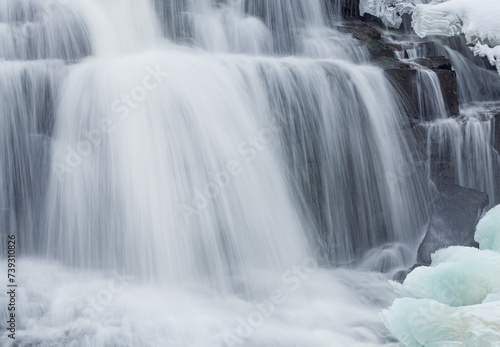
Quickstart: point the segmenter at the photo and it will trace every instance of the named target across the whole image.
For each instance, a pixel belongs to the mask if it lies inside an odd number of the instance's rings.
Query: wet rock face
[[[419,58],[415,59],[415,62],[420,65],[426,68],[434,70],[446,70],[451,71],[452,69],[452,65],[451,61],[447,58],[443,56],[428,56],[430,57],[423,58]]]
[[[358,18],[360,17],[359,6],[360,1],[358,0],[342,0],[342,13],[345,19],[346,18]]]
[[[393,60],[393,64],[397,62],[394,52],[402,50],[401,45],[390,42],[383,38],[379,29],[376,24],[371,23],[369,24],[356,20],[347,21],[337,28],[341,32],[348,33],[352,35],[355,39],[359,40],[362,45],[366,46],[372,57],[375,60],[386,58]]]
[[[418,264],[427,265],[431,265],[431,255],[436,251],[442,248],[453,246],[460,246],[479,247],[474,239],[475,227],[483,213],[489,202],[487,194],[479,191],[462,187],[455,185],[440,186],[440,192],[433,204],[431,218],[427,233],[418,250],[418,255],[417,260]]]
[[[388,78],[399,93],[405,107],[405,111],[408,116],[410,120],[415,120],[419,119],[418,104],[418,100],[415,91],[413,82],[417,75],[417,70],[412,68],[408,66],[402,66],[398,68],[391,68],[385,69],[385,73]]]
[[[418,111],[419,96],[414,83],[417,72],[417,70],[413,67],[400,64],[399,68],[388,68],[384,70],[386,74],[402,98],[407,109],[408,118],[419,119],[421,116]],[[456,72],[446,69],[433,69],[439,79],[444,102],[449,116],[453,117],[459,115],[459,105],[457,89],[457,79]],[[446,63],[442,66],[446,68],[451,67],[451,63]],[[431,119],[423,119],[426,120],[433,120]]]
[[[448,59],[450,69],[432,69],[437,75],[439,79],[444,100],[449,116],[459,116],[459,103],[457,87],[457,75],[455,71],[451,71],[451,63]]]
[[[428,56],[430,57],[416,59],[415,62],[424,68],[432,70],[437,76],[439,80],[442,94],[446,109],[449,117],[454,117],[459,115],[459,101],[458,92],[457,73],[452,70],[452,61],[443,56]],[[408,87],[404,86],[403,88],[411,88],[408,102],[413,105],[417,104],[419,95],[415,92],[415,85]],[[395,81],[398,86],[399,81],[397,78]],[[424,120],[433,120],[432,118]]]

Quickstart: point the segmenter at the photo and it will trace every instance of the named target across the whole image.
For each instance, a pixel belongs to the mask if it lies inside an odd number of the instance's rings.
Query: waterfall
[[[447,112],[439,79],[435,72],[428,69],[419,69],[413,82],[417,100],[418,113],[422,119],[440,119],[447,117]]]
[[[388,85],[380,71],[369,67],[354,66],[347,63],[337,64],[322,62],[320,67],[310,63],[297,69],[278,70],[279,74],[275,76],[267,69],[268,90],[277,91],[269,97],[274,113],[290,118],[290,127],[285,128],[284,143],[288,165],[295,182],[300,182],[299,196],[305,205],[309,205],[322,234],[326,234],[327,242],[326,247],[331,259],[336,262],[347,263],[355,260],[357,255],[384,242],[408,240],[409,234],[405,232],[421,224],[425,216],[425,187],[416,172],[418,166],[411,155],[414,150],[411,143],[402,138],[399,129],[403,125]],[[373,234],[371,230],[379,230],[384,232]],[[293,81],[286,79],[287,75],[294,77]],[[377,100],[386,100],[382,104]]]
[[[444,56],[450,59],[457,78],[458,99],[461,106],[460,115],[450,118],[444,102],[438,77],[431,69],[419,69],[413,82],[416,95],[411,96],[418,101],[419,124],[424,130],[426,138],[427,175],[430,180],[439,181],[439,175],[444,175],[456,184],[487,193],[490,200],[489,209],[499,203],[498,182],[499,155],[496,149],[494,134],[494,110],[498,108],[497,99],[500,92],[500,83],[495,73],[485,69],[487,65],[467,51],[459,52],[461,40],[447,40],[446,45],[439,42],[426,43],[398,52],[398,59],[414,64],[419,58],[429,56]]]
[[[14,233],[19,239],[19,345],[126,346],[308,346],[391,345],[393,340],[377,315],[395,298],[385,276],[412,265],[428,216],[430,175],[420,161],[414,138],[406,133],[402,102],[381,69],[369,63],[369,53],[349,34],[339,32],[340,2],[311,0],[0,0],[0,224],[3,238]],[[458,184],[489,191],[492,183],[477,180],[482,170],[492,170],[491,152],[484,152],[490,128],[471,117],[465,130],[442,130],[441,125],[453,122],[444,118],[428,126],[430,148],[437,137],[440,143],[454,143]],[[414,82],[420,97],[420,113],[433,119],[447,117],[437,74],[421,69]],[[0,305],[9,299],[0,294]],[[0,311],[3,323],[8,311]]]
[[[463,49],[466,45],[463,38],[460,40],[448,39],[443,42],[426,42],[419,45],[415,48],[406,49],[400,53],[400,59],[408,58],[411,60],[421,57],[432,56],[444,56],[451,60],[453,68],[457,75],[458,93],[460,103],[464,106],[473,102],[482,101],[496,101],[500,95],[500,83],[498,80],[498,74],[490,69],[489,63],[483,61],[473,55],[468,48]]]
[[[15,233],[20,236],[21,249],[28,254],[38,253],[41,235],[37,230],[42,217],[45,195],[47,188],[47,181],[50,169],[50,139],[53,133],[54,119],[54,110],[64,67],[60,61],[9,62],[0,63],[0,101],[2,106],[0,110],[1,157],[0,176],[0,207],[2,211],[0,223],[3,235]],[[6,252],[5,248],[0,253]]]
[[[463,119],[447,119],[425,124],[427,136],[428,175],[430,179],[434,178],[436,173],[432,171],[435,165],[447,166],[452,179],[456,184],[481,191],[488,194],[490,201],[490,208],[499,203],[496,187],[496,174],[500,158],[494,147],[494,140],[492,136],[493,121],[492,116],[483,110],[475,108],[463,110]]]
[[[231,276],[249,275],[253,267],[285,269],[286,265],[302,259],[309,253],[301,222],[296,213],[277,157],[273,150],[274,136],[271,119],[259,119],[258,103],[261,99],[251,97],[260,90],[246,90],[245,84],[253,78],[258,85],[258,62],[253,63],[255,72],[238,71],[240,64],[211,57],[150,52],[128,58],[89,61],[71,72],[65,84],[54,132],[53,152],[55,165],[49,185],[48,210],[52,211],[47,222],[47,253],[58,255],[66,264],[122,267],[138,276],[165,278],[170,282],[186,279],[194,280],[204,276],[224,282]],[[75,195],[83,197],[81,206],[72,202]],[[104,234],[98,248],[93,242]],[[130,102],[125,101],[124,95],[130,95]]]
[[[85,24],[81,14],[73,7],[71,2],[60,0],[22,0],[16,1],[0,0],[0,58],[8,60],[26,60],[59,59],[74,61],[90,54],[90,44]]]
[[[89,267],[118,268],[149,279],[163,278],[169,282],[183,278],[193,281],[203,275],[224,282],[229,276],[247,274],[247,263],[280,268],[308,254],[326,254],[333,262],[350,263],[362,252],[385,243],[405,241],[424,222],[425,212],[421,181],[398,176],[400,162],[411,163],[410,144],[397,132],[402,123],[390,88],[377,68],[355,66],[337,58],[296,58],[244,55],[215,55],[199,52],[186,52],[182,46],[164,45],[159,41],[160,27],[150,2],[89,1],[60,5],[78,18],[66,25],[78,27],[77,33],[85,33],[81,51],[94,52],[95,56],[64,69],[65,77],[57,97],[57,110],[48,116],[54,133],[40,134],[39,130],[24,129],[19,132],[50,138],[52,165],[43,195],[44,211],[37,207],[39,236],[26,239],[26,247],[68,264]],[[305,38],[296,31],[308,31],[325,25],[320,3],[256,2],[221,4],[214,7],[211,2],[195,1],[184,3],[189,14],[202,14],[203,22],[214,12],[234,11],[240,22],[252,18],[271,32],[286,38],[282,43],[291,48]],[[225,170],[234,160],[244,173],[233,179]],[[211,35],[199,42],[221,42],[216,29],[199,31]],[[66,17],[52,18],[59,8],[53,6],[48,23],[66,21]],[[18,188],[22,193],[33,190],[28,182]],[[188,21],[189,32],[195,32],[199,23]],[[74,47],[76,41],[62,41],[58,45]],[[242,36],[253,32],[253,27],[242,28]],[[248,42],[243,37],[233,38],[233,42]],[[25,101],[23,97],[14,99],[18,105]],[[147,229],[148,241],[140,235]],[[212,51],[214,47],[201,45],[205,50]],[[274,46],[281,53],[285,46]],[[174,14],[178,20],[184,13]],[[270,203],[266,209],[261,201]]]

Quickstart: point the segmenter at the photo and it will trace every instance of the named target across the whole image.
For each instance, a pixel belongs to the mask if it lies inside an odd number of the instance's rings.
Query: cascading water
[[[461,114],[455,117],[449,118],[442,95],[439,79],[433,71],[428,69],[420,69],[417,73],[417,78],[413,81],[419,108],[418,114],[422,121],[421,125],[425,130],[427,141],[426,153],[428,177],[432,180],[436,179],[436,173],[432,171],[439,165],[449,166],[449,173],[456,184],[481,191],[487,193],[490,201],[489,209],[499,203],[499,194],[497,186],[499,162],[500,158],[495,148],[494,137],[494,115],[498,107],[497,99],[500,91],[498,76],[493,72],[485,69],[482,61],[477,61],[470,53],[463,55],[452,47],[459,48],[461,40],[448,40],[449,47],[438,42],[427,43],[399,52],[398,58],[405,61],[413,62],[418,58],[430,55],[441,55],[450,59],[457,76],[458,92],[458,99],[461,105]]]
[[[410,106],[404,109],[410,119],[409,127],[416,137],[419,151],[415,156],[423,159],[420,166],[427,169],[427,176],[434,184],[436,195],[427,232],[419,248],[418,264],[409,271],[401,271],[394,278],[404,283],[393,282],[394,289],[400,296],[382,315],[387,327],[406,346],[499,346],[500,326],[498,316],[499,300],[497,278],[500,227],[500,206],[493,207],[499,203],[500,169],[499,145],[500,129],[498,125],[499,111],[500,79],[498,75],[500,47],[497,37],[500,8],[498,1],[450,0],[437,1],[375,0],[361,0],[360,11],[377,15],[387,25],[397,27],[403,22],[421,38],[428,37],[426,42],[401,30],[394,34],[386,32],[379,45],[373,44],[376,57],[387,65],[389,74]],[[400,64],[387,64],[388,51],[375,51],[385,45],[394,45]],[[431,89],[443,96],[445,109],[426,102]],[[385,253],[385,248],[369,250],[361,266],[368,268],[373,261],[371,255]],[[421,65],[420,72],[425,71],[426,79],[420,79],[414,64]],[[456,36],[452,38],[439,39],[430,35]],[[444,88],[437,92],[438,83]],[[434,82],[429,77],[437,75]],[[412,80],[417,85],[409,85]]]
[[[17,344],[41,346],[298,346],[393,345],[393,340],[378,318],[378,311],[390,304],[394,297],[382,274],[359,272],[365,270],[389,272],[411,265],[427,215],[427,177],[414,162],[414,143],[400,132],[404,124],[396,94],[378,67],[357,64],[368,61],[367,51],[356,45],[351,37],[327,26],[338,17],[330,2],[275,0],[232,1],[186,0],[82,0],[68,1],[2,0],[0,6],[0,72],[0,173],[1,233],[19,235],[20,264]],[[422,69],[420,76],[429,94],[439,89],[434,75]],[[421,112],[444,113],[441,99],[430,105],[423,103]],[[349,265],[350,269],[333,269],[330,265]],[[2,293],[1,307],[9,298]],[[2,344],[11,341],[1,335]]]
[[[476,107],[463,110],[461,118],[457,119],[452,118],[424,124],[427,135],[427,151],[429,176],[430,180],[436,176],[432,171],[432,162],[443,163],[450,165],[454,181],[461,186],[472,188],[487,193],[490,200],[489,208],[500,203],[496,186],[496,175],[500,162],[500,157],[494,148],[493,131],[493,115],[486,110]]]
[[[413,82],[416,95],[418,99],[418,113],[422,119],[435,119],[446,118],[448,112],[447,112],[438,76],[432,71],[428,69],[419,69]]]
[[[48,210],[52,211],[47,220],[47,252],[75,265],[107,265],[150,278],[165,278],[170,282],[184,279],[195,280],[204,275],[225,282],[230,275],[239,277],[250,273],[253,268],[278,268],[305,257],[308,253],[307,241],[303,236],[300,220],[295,212],[277,160],[268,141],[272,134],[263,131],[268,125],[257,118],[256,101],[244,90],[245,80],[256,77],[227,67],[233,62],[207,56],[171,55],[160,52],[150,52],[126,58],[89,61],[73,70],[65,83],[59,114],[72,115],[57,120],[54,132],[53,158],[57,166],[49,182]],[[72,148],[75,153],[86,143],[82,133],[95,140],[78,167],[68,167]],[[252,149],[253,136],[259,136],[256,141],[271,148],[252,156],[246,153],[245,141],[249,141],[248,150]],[[141,95],[136,88],[138,81],[145,81],[144,73],[149,74],[150,92]],[[81,201],[95,201],[91,206],[86,203],[77,206],[72,202],[75,195],[84,197]],[[107,236],[97,248],[94,242],[104,230]],[[128,92],[131,98],[130,104],[121,101]],[[80,99],[76,102],[72,97],[76,90]],[[140,95],[144,102],[138,102],[134,95]]]
[[[76,60],[89,54],[90,44],[84,23],[81,14],[66,1],[51,0],[47,1],[23,0],[16,1],[2,0],[0,4],[0,58],[8,60],[28,60],[51,59]],[[60,5],[67,2],[65,6]]]
[[[500,95],[500,83],[495,72],[486,70],[487,65],[480,61],[474,60],[470,51],[468,58],[464,53],[452,48],[454,46],[458,49],[461,43],[464,47],[466,45],[460,41],[456,44],[455,40],[451,40],[443,45],[436,43],[429,45],[424,45],[417,49],[417,56],[424,56],[430,53],[434,55],[446,56],[450,59],[457,74],[457,78],[459,98],[460,103],[464,105],[468,104],[472,102],[483,101],[497,100]]]
[[[40,243],[40,233],[35,231],[39,225],[43,213],[44,199],[50,167],[50,140],[53,130],[55,99],[59,89],[64,67],[61,61],[9,62],[0,64],[1,135],[0,200],[0,206],[2,211],[0,224],[3,234],[18,233],[20,237],[20,241],[27,254],[36,252]],[[3,248],[2,253],[7,251]]]
[[[283,145],[294,182],[300,183],[299,198],[310,207],[321,233],[326,234],[326,245],[329,256],[334,262],[346,263],[354,261],[359,254],[384,242],[408,240],[408,234],[402,231],[420,225],[425,217],[425,209],[421,206],[425,199],[425,186],[420,180],[408,177],[400,170],[402,162],[412,166],[412,144],[406,142],[398,131],[402,121],[393,102],[389,88],[381,72],[369,67],[355,67],[347,63],[323,61],[319,64],[310,61],[299,69],[288,67],[277,75],[267,74],[267,90],[277,91],[270,96],[272,112],[289,119],[290,126],[285,128]],[[376,100],[387,100],[385,104],[379,104]],[[408,213],[410,206],[416,207],[412,213]],[[381,231],[374,235],[373,230]],[[295,79],[289,80],[287,74]]]

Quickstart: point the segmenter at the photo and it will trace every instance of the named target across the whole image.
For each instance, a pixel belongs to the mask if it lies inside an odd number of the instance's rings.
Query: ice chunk
[[[496,347],[500,346],[500,321],[498,315],[500,311],[500,301],[465,307],[454,308],[430,299],[401,298],[396,300],[391,308],[383,313],[384,320],[393,334],[408,347],[446,347],[459,346]]]
[[[396,292],[403,296],[424,299],[422,298],[432,299],[447,305],[456,307],[461,306],[479,304],[491,293],[500,293],[500,254],[492,251],[481,251],[477,249],[468,247],[452,247],[436,252],[433,256],[433,262],[431,267],[420,267],[411,272],[403,284],[394,284]]]
[[[477,226],[476,231],[475,239],[480,245],[480,249],[486,249],[493,250],[500,253],[500,206],[499,206],[489,211],[480,221]]]
[[[461,346],[500,347],[500,204],[484,216],[477,226],[476,239],[480,245],[480,249],[465,247],[452,247],[440,250],[432,256],[432,266],[416,268],[407,278],[403,284],[393,283],[395,290],[404,298],[396,299],[391,307],[382,313],[382,318],[389,329],[397,338],[407,346],[424,347]]]

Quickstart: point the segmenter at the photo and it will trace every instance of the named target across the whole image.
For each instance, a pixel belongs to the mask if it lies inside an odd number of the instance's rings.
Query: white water
[[[448,112],[447,112],[439,79],[434,71],[427,69],[418,69],[415,80],[413,81],[414,85],[414,89],[417,95],[418,101],[418,112],[421,118],[426,119],[443,119],[447,117]]]
[[[0,0],[0,58],[11,60],[61,59],[70,60],[76,60],[88,54],[89,50],[88,34],[84,25],[82,16],[71,1],[65,0]]]
[[[427,160],[426,165],[428,179],[436,179],[435,167],[447,167],[446,173],[455,184],[474,189],[487,193],[490,201],[489,208],[499,203],[497,184],[497,172],[500,161],[500,157],[495,148],[493,127],[494,123],[493,117],[498,107],[496,86],[500,81],[494,73],[478,66],[457,51],[439,43],[425,44],[400,52],[398,58],[404,61],[411,62],[420,57],[443,55],[450,59],[457,76],[458,94],[460,105],[460,116],[449,118],[441,92],[440,82],[433,70],[423,69],[418,70],[417,76],[414,80],[414,89],[417,93],[418,107],[418,114],[422,121],[419,126],[423,126],[427,138],[426,155]]]
[[[445,50],[442,55],[448,55],[457,73],[457,79],[459,98],[460,103],[470,103],[479,100],[496,100],[497,98],[493,91],[488,89],[488,85],[489,87],[495,79],[493,77],[494,72],[482,69],[472,64],[462,55],[448,47],[444,46]]]
[[[29,253],[35,252],[40,244],[40,233],[36,232],[44,202],[42,198],[46,189],[47,178],[50,167],[50,136],[52,132],[53,124],[54,99],[63,74],[63,64],[59,61],[36,61],[28,63],[18,62],[5,62],[0,64],[0,127],[1,156],[0,177],[0,226],[3,233],[18,233],[22,243]]]
[[[451,60],[453,70],[457,73],[457,89],[460,104],[465,106],[471,103],[479,101],[494,101],[498,99],[499,80],[497,74],[491,70],[487,70],[479,63],[485,63],[476,57],[474,62],[470,59],[473,53],[469,53],[469,58],[463,55],[464,51],[460,52],[436,41],[431,45],[425,44],[415,48],[406,50],[406,54],[412,59],[429,56],[444,56]],[[458,41],[459,45],[466,46],[465,39]]]
[[[27,54],[8,45],[12,33],[29,14],[22,7],[0,19],[2,27],[9,29],[0,38],[9,62],[0,62],[2,116],[1,180],[2,230],[20,235],[18,344],[22,346],[223,346],[232,344],[250,346],[368,346],[395,345],[377,314],[394,300],[385,276],[359,270],[388,272],[411,265],[426,215],[425,176],[420,175],[412,158],[413,144],[403,138],[397,100],[379,68],[352,63],[366,60],[365,52],[354,45],[350,37],[327,28],[320,1],[273,1],[229,2],[215,6],[209,1],[155,1],[82,0],[58,2],[51,11],[68,13],[69,17],[43,12],[49,19],[36,29],[45,36],[28,39],[39,53]],[[278,289],[287,300],[276,304],[272,314],[255,314],[256,304],[269,301]],[[359,269],[331,270],[331,264],[359,264]],[[239,324],[250,316],[252,333],[238,331]],[[111,271],[121,273],[122,282],[116,283]],[[2,293],[2,323],[7,314]],[[1,2],[4,9],[14,2]]]
[[[295,54],[322,57],[338,57],[367,61],[367,52],[355,44],[353,38],[326,27],[326,15],[327,7],[336,19],[338,10],[331,4],[326,5],[320,1],[261,0],[249,1],[238,0],[218,1],[215,7],[210,0],[155,0],[156,8],[162,19],[163,30],[167,37],[180,44],[192,46],[214,52],[227,52],[265,55],[274,54],[284,55]]]
[[[494,144],[492,126],[493,128],[492,114],[481,107],[471,107],[462,110],[462,117],[458,119],[446,119],[424,124],[427,135],[427,153],[428,161],[427,165],[429,178],[433,177],[430,160],[449,165],[453,174],[455,183],[462,186],[478,190],[488,194],[490,201],[490,208],[499,203],[495,187],[496,171],[500,162],[500,157],[493,147]]]

